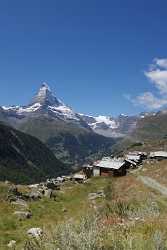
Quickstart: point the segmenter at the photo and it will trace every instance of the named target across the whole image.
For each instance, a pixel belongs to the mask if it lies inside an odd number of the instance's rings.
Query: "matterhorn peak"
[[[25,117],[29,116],[30,117],[36,115],[44,115],[42,114],[48,115],[53,118],[65,120],[74,120],[78,122],[80,119],[78,115],[68,106],[66,105],[55,96],[47,83],[43,82],[40,87],[36,94],[33,98],[31,103],[26,106],[20,106],[2,107],[3,111],[10,113],[10,111],[12,115],[16,114],[16,115],[21,117]]]
[[[38,104],[49,106],[59,106],[63,104],[56,98],[56,97],[52,92],[49,86],[46,82],[43,82],[40,87],[39,90],[32,100],[31,104],[40,103]]]
[[[51,90],[49,86],[46,82],[44,82],[41,84],[41,88],[43,88],[44,90],[44,88],[48,90],[48,91],[52,91]]]
[[[44,95],[46,95],[50,92],[53,96],[53,94],[50,87],[49,86],[46,82],[44,82],[40,85],[42,86],[40,87],[37,94],[42,95],[46,94]]]

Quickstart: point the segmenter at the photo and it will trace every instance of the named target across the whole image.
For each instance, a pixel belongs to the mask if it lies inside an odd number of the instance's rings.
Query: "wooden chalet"
[[[160,160],[167,159],[167,152],[165,151],[153,151],[155,152],[150,152],[149,158],[152,159]]]
[[[135,151],[133,152],[129,152],[129,153],[125,155],[125,160],[129,162],[133,167],[138,165],[142,163],[143,160],[147,158],[147,153],[143,152]]]
[[[103,159],[98,161],[94,162],[92,166],[89,166],[85,167],[84,171],[85,173],[88,177],[93,176],[122,176],[126,175],[126,172],[128,163],[121,158],[116,158],[104,157]]]

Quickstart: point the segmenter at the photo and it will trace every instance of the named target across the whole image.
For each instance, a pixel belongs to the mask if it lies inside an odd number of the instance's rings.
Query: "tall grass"
[[[82,218],[80,222],[76,222],[72,220],[70,220],[65,223],[57,225],[53,230],[53,231],[44,236],[44,238],[40,240],[28,240],[25,245],[24,250],[44,250],[48,249],[53,250],[53,249],[66,250],[94,250],[103,249],[101,246],[102,237],[102,233],[104,229],[102,225],[98,224],[100,223],[99,219],[97,215],[86,215],[88,216]]]
[[[31,240],[26,243],[24,250],[167,250],[166,232],[162,231],[159,225],[153,223],[147,224],[143,223],[139,226],[130,226],[128,225],[111,227],[110,225],[103,225],[100,218],[96,215],[89,215],[83,218],[82,218],[80,222],[76,222],[72,220],[57,226],[40,240]]]
[[[132,219],[142,219],[150,217],[151,218],[157,217],[160,215],[160,211],[159,207],[157,203],[150,200],[149,199],[144,202],[140,203],[139,202],[135,200],[130,201],[118,200],[120,199],[110,202],[106,202],[105,205],[102,210],[103,214],[104,214],[108,217],[114,214],[114,215],[118,216],[122,218]]]

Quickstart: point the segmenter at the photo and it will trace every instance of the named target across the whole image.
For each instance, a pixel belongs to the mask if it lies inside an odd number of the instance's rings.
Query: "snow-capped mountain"
[[[93,130],[83,118],[70,107],[65,104],[61,101],[54,95],[49,87],[46,83],[43,83],[36,95],[32,99],[32,100],[28,105],[24,106],[10,106],[8,107],[4,106],[0,108],[0,121],[2,121],[18,130],[36,137],[46,144],[53,152],[56,156],[60,160],[69,164],[73,164],[84,161],[85,158],[90,157],[104,151],[105,152],[109,150],[116,141],[111,138],[106,138],[94,132]]]
[[[113,118],[112,116],[89,116],[82,114],[80,114],[80,115],[85,122],[87,122],[90,127],[97,133],[107,137],[123,137],[133,130],[135,128],[136,124],[138,118],[135,116],[129,116],[122,114],[118,117],[117,118]]]
[[[81,122],[84,126],[83,121],[78,114],[73,111],[70,107],[66,105],[53,94],[49,86],[45,83],[43,83],[36,95],[33,97],[31,103],[26,106],[13,106],[5,107],[7,106],[2,106],[3,111],[10,117],[14,117],[15,116],[18,118],[29,117],[42,114],[42,115],[46,114],[54,118],[63,119],[61,120],[70,121],[74,121]]]
[[[129,133],[135,128],[136,124],[137,117],[129,116],[122,114],[118,117],[114,118],[111,116],[105,116],[101,115],[97,116],[92,116],[76,113],[72,108],[68,106],[54,95],[47,83],[43,83],[40,88],[36,95],[33,97],[31,102],[26,106],[10,106],[8,107],[2,106],[3,116],[6,115],[8,119],[12,124],[16,124],[16,128],[27,119],[33,117],[47,117],[50,119],[54,119],[63,121],[66,123],[72,123],[78,126],[88,129],[89,131],[93,131],[98,134],[102,135],[106,137],[122,137]]]
[[[104,136],[109,137],[118,137],[123,136],[119,133],[115,133],[117,132],[115,130],[119,128],[119,123],[113,118],[109,116],[101,116],[103,115],[95,116],[89,116],[82,114],[80,114],[80,115],[84,121],[88,123],[88,124],[93,130],[95,132]]]
[[[36,95],[33,98],[31,104],[35,104],[38,103],[42,105],[48,105],[57,107],[63,105],[64,105],[52,92],[50,88],[47,83],[43,83]]]
[[[65,162],[72,163],[76,162],[104,150],[104,152],[109,150],[116,141],[114,138],[123,137],[130,134],[136,129],[138,122],[149,116],[151,113],[144,113],[137,116],[129,116],[122,114],[117,117],[107,116],[101,115],[97,116],[93,116],[76,113],[72,108],[67,105],[55,96],[47,84],[43,83],[36,94],[28,105],[24,106],[10,106],[8,107],[4,106],[0,107],[0,120],[21,131],[36,137],[46,144],[55,154],[57,158]]]
[[[111,117],[107,116],[103,116],[101,115],[93,117],[94,116],[88,116],[81,114],[80,114],[83,119],[87,122],[90,127],[92,127],[92,129],[103,128],[101,127],[105,128],[109,128],[114,129],[118,128],[119,124]]]

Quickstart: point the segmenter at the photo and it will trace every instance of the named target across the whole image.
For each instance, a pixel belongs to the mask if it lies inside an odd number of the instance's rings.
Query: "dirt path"
[[[167,187],[166,187],[162,185],[158,182],[151,178],[146,176],[139,176],[138,179],[139,180],[143,182],[143,183],[149,187],[154,189],[158,191],[163,195],[167,196]]]

